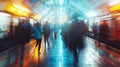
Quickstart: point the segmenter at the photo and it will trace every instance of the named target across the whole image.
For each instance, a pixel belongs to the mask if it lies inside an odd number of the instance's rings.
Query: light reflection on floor
[[[62,58],[63,54],[63,41],[61,39],[60,33],[58,39],[59,41],[58,40],[59,46],[59,52],[61,60],[59,64],[59,67],[62,67],[62,63],[63,59],[62,61],[63,57]]]
[[[90,46],[87,47],[88,52],[88,54],[86,50],[86,55],[89,54],[91,56],[87,56],[88,61],[92,63],[90,64],[94,64],[95,65],[91,67],[98,67],[98,64],[97,66],[96,62],[99,63],[100,63],[99,60],[100,62],[100,57],[99,53],[97,49],[98,49],[100,48],[96,48],[94,44],[95,43],[90,43],[93,42],[95,41],[89,41],[89,38],[87,41],[89,42],[85,42],[88,43],[89,43],[92,45],[86,44]],[[88,58],[92,57],[91,58],[91,59]]]
[[[34,39],[30,39],[32,40],[27,44],[26,44],[25,48],[24,63],[23,65],[20,65],[20,48],[17,48],[3,55],[6,55],[4,56],[0,56],[0,67],[74,67],[74,62],[73,53],[68,50],[65,46],[62,40],[62,36],[60,34],[59,32],[57,39],[51,39],[52,42],[55,41],[54,43],[51,43],[51,47],[50,49],[46,48],[47,50],[46,52],[44,46],[45,45],[44,42],[44,38],[43,38],[40,52],[42,53],[40,54],[38,54],[38,47],[35,48],[35,45],[36,43]],[[105,59],[108,57],[103,56],[105,57],[100,56],[99,52],[94,45],[94,42],[88,38],[86,40],[86,45],[84,49],[80,51],[78,55],[80,56],[78,56],[79,58],[78,67],[106,67],[106,66],[110,67],[114,67],[115,65],[115,62],[113,61],[110,62],[114,62],[114,66],[113,64],[112,66],[113,63],[109,63],[108,59]]]

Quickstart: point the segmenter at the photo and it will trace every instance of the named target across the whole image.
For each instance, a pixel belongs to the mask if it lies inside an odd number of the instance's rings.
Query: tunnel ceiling
[[[67,4],[63,7],[64,9],[65,15],[66,13],[69,17],[70,18],[74,15],[78,14],[79,15],[82,17],[85,17],[85,13],[90,12],[88,11],[93,11],[93,10],[97,12],[99,15],[100,17],[100,15],[104,15],[109,13],[107,9],[108,9],[108,5],[106,4],[110,3],[108,1],[110,0],[69,0]],[[56,17],[57,14],[54,13],[60,12],[57,10],[59,10],[57,6],[55,4],[54,0],[24,0],[24,2],[25,2],[32,8],[34,12],[44,17],[47,17],[53,15],[53,17]]]

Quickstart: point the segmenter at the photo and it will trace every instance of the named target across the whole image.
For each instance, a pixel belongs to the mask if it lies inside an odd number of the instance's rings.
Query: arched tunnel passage
[[[1,3],[0,10],[0,67],[108,67],[119,67],[120,65],[120,12],[120,1],[118,0],[64,0],[0,0],[0,5]]]

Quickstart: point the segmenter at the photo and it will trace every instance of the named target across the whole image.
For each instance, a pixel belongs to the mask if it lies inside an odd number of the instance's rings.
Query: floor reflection
[[[35,42],[34,38],[33,40],[32,38],[30,42],[26,44],[25,49],[24,57],[23,60],[24,58],[24,63],[22,64],[20,64],[20,50],[21,52],[20,46],[18,46],[12,49],[6,51],[2,53],[0,53],[0,67],[108,67],[106,66],[111,67],[120,67],[116,64],[118,64],[118,61],[117,63],[114,61],[110,60],[109,55],[105,55],[107,54],[102,50],[98,48],[94,45],[94,40],[92,40],[88,38],[87,37],[85,43],[85,48],[79,51],[78,54],[78,63],[74,62],[74,58],[73,53],[69,51],[70,50],[66,48],[64,43],[62,39],[62,37],[59,33],[57,39],[52,39],[51,37],[51,42],[55,42],[50,44],[51,48],[50,49],[46,48],[47,51],[45,51],[44,44],[44,38],[43,38],[40,52],[42,53],[40,54],[39,54],[37,49],[39,48],[37,47],[35,47],[36,42]]]

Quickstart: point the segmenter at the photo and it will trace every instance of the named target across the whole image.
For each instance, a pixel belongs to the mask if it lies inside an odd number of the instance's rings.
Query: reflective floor
[[[69,51],[70,50],[66,48],[64,43],[62,39],[62,37],[59,33],[57,39],[55,39],[51,36],[50,40],[51,44],[50,42],[50,48],[45,48],[44,38],[43,38],[40,52],[41,52],[39,55],[37,47],[35,47],[35,43],[36,43],[34,39],[31,39],[31,41],[25,45],[25,53],[22,54],[21,50],[20,45],[19,45],[15,47],[5,51],[6,52],[0,53],[0,67],[120,67],[120,63],[119,60],[114,60],[116,59],[120,59],[120,58],[112,58],[112,55],[107,53],[103,50],[100,48],[96,47],[94,40],[91,39],[87,37],[85,41],[85,48],[79,51],[78,54],[78,62],[74,62],[74,60],[73,53]],[[20,57],[21,53],[24,58],[21,60],[25,60],[24,61],[20,61]]]

